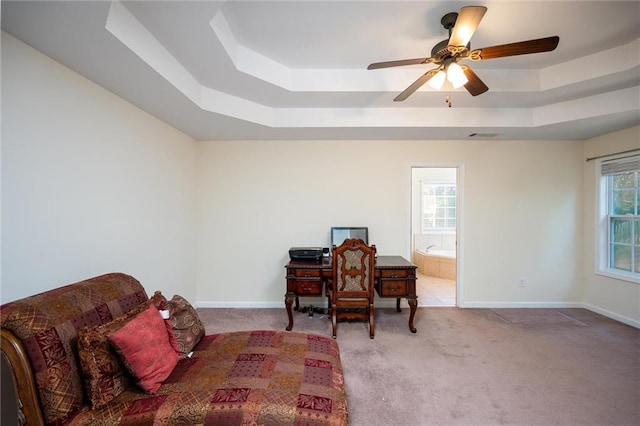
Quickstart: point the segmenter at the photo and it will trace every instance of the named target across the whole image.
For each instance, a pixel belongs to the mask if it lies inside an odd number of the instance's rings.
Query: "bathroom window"
[[[423,183],[422,187],[423,203],[422,232],[437,230],[442,231],[453,231],[456,227],[456,185],[452,183],[432,184],[434,183]]]
[[[624,278],[630,277],[634,282],[640,280],[640,156],[636,155],[618,159],[605,160],[600,163],[601,187],[601,217],[600,272]]]

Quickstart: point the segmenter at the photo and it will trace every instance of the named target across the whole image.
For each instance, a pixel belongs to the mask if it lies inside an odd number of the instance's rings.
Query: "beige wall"
[[[157,288],[171,296],[173,292],[195,299],[195,164],[196,142],[190,138],[4,33],[2,33],[2,281],[0,299],[4,302],[97,275],[114,271],[126,272],[137,277],[151,294]]]
[[[636,326],[640,328],[640,284],[612,278],[596,274],[596,228],[597,198],[596,187],[598,179],[596,175],[596,161],[584,161],[588,158],[613,154],[623,151],[634,149],[640,149],[640,127],[634,127],[585,141],[583,166],[584,172],[584,197],[585,201],[584,216],[584,291],[583,300],[586,306],[593,310]]]
[[[463,168],[463,179],[459,184],[463,193],[462,234],[459,239],[460,279],[463,287],[458,299],[462,306],[571,306],[579,301],[581,293],[582,269],[582,143],[578,141],[475,141],[422,142],[402,141],[318,141],[204,142],[199,146],[200,224],[197,292],[201,302],[218,306],[244,304],[281,306],[285,290],[284,269],[290,246],[328,246],[330,226],[369,226],[370,242],[377,244],[379,254],[398,254],[410,258],[410,166],[435,163],[460,164]],[[518,286],[519,277],[525,277],[527,285],[523,288]]]
[[[0,298],[3,302],[102,273],[120,270],[140,278],[147,289],[180,294],[204,306],[282,306],[285,289],[284,270],[289,246],[329,245],[329,227],[339,225],[367,225],[380,254],[410,255],[410,166],[443,164],[461,166],[462,215],[459,248],[461,293],[458,298],[462,306],[580,306],[583,300],[587,306],[627,322],[638,319],[638,286],[593,275],[593,171],[583,158],[632,146],[638,141],[638,127],[587,141],[270,141],[197,142],[3,33],[2,38],[2,277]],[[520,276],[527,280],[524,289],[518,286]]]

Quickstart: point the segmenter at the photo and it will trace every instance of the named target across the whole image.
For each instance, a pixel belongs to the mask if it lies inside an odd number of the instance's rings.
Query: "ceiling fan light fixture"
[[[446,74],[443,70],[439,70],[428,82],[429,86],[436,90],[441,90],[444,84],[446,78]]]
[[[470,40],[487,10],[486,6],[463,6],[458,13],[454,12],[448,13],[442,17],[440,23],[449,32],[449,39],[440,41],[433,46],[430,57],[398,60],[372,63],[366,69],[374,69],[409,65],[432,64],[437,66],[423,74],[396,97],[393,101],[404,101],[424,84],[428,83],[434,90],[442,90],[445,85],[457,89],[464,86],[467,92],[473,96],[478,96],[490,89],[471,68],[465,65],[461,67],[457,62],[465,60],[480,61],[497,58],[553,51],[559,43],[559,36],[554,36],[480,48],[471,51]]]
[[[448,66],[447,71],[447,79],[453,86],[456,89],[462,86],[468,82],[468,78],[465,76],[464,72],[461,67],[457,63],[453,62]]]

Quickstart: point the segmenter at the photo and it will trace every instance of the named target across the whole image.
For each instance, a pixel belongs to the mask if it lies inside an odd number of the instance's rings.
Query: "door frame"
[[[462,307],[465,305],[464,288],[464,208],[465,165],[461,162],[421,162],[419,163],[410,163],[408,170],[408,212],[409,216],[408,220],[409,228],[408,248],[409,258],[412,259],[413,249],[413,203],[414,201],[412,193],[413,186],[412,173],[412,169],[417,168],[456,168],[456,298],[455,307]]]

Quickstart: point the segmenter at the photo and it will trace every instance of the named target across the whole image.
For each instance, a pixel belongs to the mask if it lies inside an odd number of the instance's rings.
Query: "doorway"
[[[418,267],[416,284],[419,306],[458,306],[458,249],[460,206],[459,176],[461,170],[459,166],[411,166],[411,254],[412,262]]]

